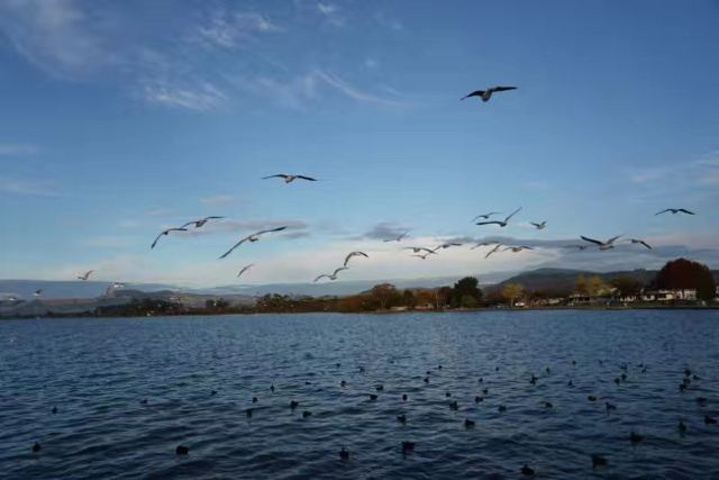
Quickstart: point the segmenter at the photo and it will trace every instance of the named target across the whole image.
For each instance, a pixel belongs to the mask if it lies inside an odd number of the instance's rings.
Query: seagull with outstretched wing
[[[506,248],[502,250],[505,251],[512,251],[513,253],[517,253],[522,251],[525,250],[533,250],[533,247],[527,246],[509,246]]]
[[[397,237],[383,240],[383,242],[387,243],[397,241],[395,242],[399,242],[407,236],[409,232],[409,230],[406,230],[398,236]]]
[[[448,242],[437,246],[433,251],[435,254],[438,250],[442,249],[441,250],[447,249],[451,247],[455,247],[462,246],[462,244],[460,243],[452,242]]]
[[[499,243],[485,255],[485,259],[487,259],[493,254],[499,251],[499,250],[502,246],[503,245]]]
[[[362,256],[366,258],[370,258],[369,257],[366,253],[359,251],[354,251],[349,253],[346,257],[344,261],[344,267],[347,267],[348,263],[350,259],[356,256]]]
[[[223,219],[227,217],[221,216],[209,216],[204,218],[188,222],[181,226],[181,228],[185,228],[191,225],[195,225],[195,228],[200,228],[205,225],[208,221],[218,219]]]
[[[652,250],[652,248],[646,241],[639,239],[630,238],[629,241],[630,239],[631,244],[637,244],[641,245],[650,250]]]
[[[83,274],[78,276],[77,277],[78,280],[87,281],[92,273],[93,273],[93,270],[89,270]]]
[[[344,267],[339,267],[331,274],[323,274],[316,277],[313,283],[315,283],[321,279],[323,278],[327,278],[332,281],[338,280],[337,279],[338,273],[342,271],[347,270],[350,268],[348,267],[342,266]]]
[[[247,271],[255,265],[253,264],[248,264],[241,269],[238,274],[237,277],[238,278],[244,274]]]
[[[252,243],[256,242],[260,240],[261,235],[269,233],[278,232],[284,230],[289,227],[285,226],[262,230],[247,236],[241,239],[226,252],[218,258],[222,259],[226,257],[239,246],[248,241]]]
[[[479,219],[483,219],[488,220],[491,216],[499,214],[501,214],[501,212],[488,212],[490,213],[480,214],[473,218],[472,222],[474,222],[478,220]]]
[[[497,87],[486,88],[488,89],[474,91],[463,97],[459,100],[464,100],[471,97],[479,97],[484,102],[489,101],[493,94],[499,92],[508,91],[517,89],[517,87],[509,86],[495,86]]]
[[[657,216],[665,213],[670,212],[673,214],[683,213],[684,214],[691,215],[695,215],[696,214],[692,211],[682,208],[669,208],[667,209],[666,209],[656,213],[655,216]]]
[[[605,251],[603,250],[608,250],[614,248],[613,244],[617,239],[621,237],[621,235],[618,235],[609,239],[605,241],[602,241],[583,236],[579,236],[583,240],[592,243],[598,246],[600,250]]]
[[[534,226],[537,230],[541,230],[545,228],[546,228],[547,222],[548,221],[543,221],[538,223],[532,222],[529,223]]]
[[[470,249],[473,250],[477,248],[485,246],[489,246],[497,244],[499,242],[480,242],[471,247]]]
[[[285,180],[283,181],[287,184],[291,183],[296,180],[304,180],[314,182],[318,180],[308,176],[302,175],[280,174],[277,174],[264,177],[262,179],[281,178]]]
[[[174,231],[187,231],[187,227],[173,227],[165,230],[160,233],[155,239],[151,245],[151,249],[154,249],[159,240],[162,236],[166,236],[170,233]]]
[[[491,221],[478,222],[475,224],[480,226],[485,225],[490,225],[494,224],[498,225],[503,228],[504,227],[506,227],[510,219],[520,211],[522,210],[522,207],[519,207],[502,221],[497,220]]]

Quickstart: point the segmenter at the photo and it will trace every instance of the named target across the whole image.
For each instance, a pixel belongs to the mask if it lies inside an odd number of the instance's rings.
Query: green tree
[[[464,306],[465,301],[465,297],[473,298],[474,302],[474,306],[478,305],[482,297],[482,292],[478,287],[478,280],[474,277],[465,277],[454,284],[452,291],[452,298],[451,302],[453,307]]]
[[[415,308],[417,304],[417,299],[415,295],[412,291],[407,289],[403,291],[402,298],[402,304],[407,307],[411,309]]]
[[[668,262],[658,273],[655,279],[654,283],[657,288],[677,290],[680,289],[697,289],[697,298],[703,300],[710,301],[714,298],[716,286],[712,273],[707,266],[699,263],[682,258]]]
[[[479,302],[476,297],[469,295],[465,295],[461,298],[460,305],[461,307],[466,308],[475,308],[479,306]]]

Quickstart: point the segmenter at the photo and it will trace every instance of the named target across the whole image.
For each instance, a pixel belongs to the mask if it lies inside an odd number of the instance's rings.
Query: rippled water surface
[[[531,312],[527,311],[410,315],[347,315],[243,316],[131,319],[26,320],[0,322],[0,477],[13,479],[186,478],[518,478],[524,463],[535,469],[537,478],[719,478],[719,426],[705,424],[704,415],[719,417],[719,311]],[[678,390],[687,367],[697,376],[684,394]],[[591,454],[601,454],[609,465],[592,470]],[[644,442],[633,447],[628,439],[632,430],[645,436]],[[416,442],[415,452],[404,455],[401,450],[402,441]],[[342,461],[337,454],[343,445],[351,452],[349,461]],[[174,454],[180,443],[191,449],[187,457]],[[627,364],[627,380],[616,385],[623,363]],[[680,418],[689,428],[683,436],[677,427]],[[607,415],[605,400],[618,406]],[[474,428],[464,428],[465,418],[476,421]],[[36,441],[43,447],[39,453],[30,451]],[[294,411],[288,406],[292,399],[301,404]],[[406,414],[405,425],[396,419]],[[448,407],[456,399],[458,410]],[[532,373],[540,379],[530,384]],[[250,419],[244,411],[254,408]]]

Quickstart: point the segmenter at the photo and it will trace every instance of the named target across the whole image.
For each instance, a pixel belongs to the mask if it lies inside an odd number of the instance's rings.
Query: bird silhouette
[[[478,97],[484,102],[489,101],[493,94],[499,92],[514,90],[518,88],[513,86],[494,86],[496,87],[491,87],[484,90],[480,90],[474,91],[461,98],[460,100],[464,100],[468,98],[474,97]]]

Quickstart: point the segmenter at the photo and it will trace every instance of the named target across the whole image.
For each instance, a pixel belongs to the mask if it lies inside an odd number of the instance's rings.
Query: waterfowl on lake
[[[634,445],[641,443],[645,440],[645,437],[631,430],[629,438],[630,442]]]
[[[40,444],[41,443],[35,442],[33,446],[32,447],[32,451],[35,453],[40,452],[42,448]]]
[[[290,408],[292,409],[296,409],[299,405],[299,402],[294,400],[291,400],[290,404]]]
[[[465,428],[471,428],[475,426],[476,424],[476,422],[470,419],[465,419],[464,424]]]
[[[350,452],[345,449],[345,447],[342,447],[341,451],[339,452],[339,456],[341,460],[349,460],[350,456]]]
[[[415,449],[416,444],[413,442],[404,441],[403,443],[402,441],[402,452],[405,453],[409,453],[414,451]]]
[[[311,416],[312,414],[312,412],[307,410],[302,412],[302,416],[303,418],[307,418]]]
[[[247,418],[251,418],[253,414],[253,410],[252,408],[248,408],[244,411],[246,412],[246,416]]]
[[[535,470],[531,468],[526,464],[520,469],[520,473],[523,473],[521,474],[527,476],[531,476],[535,475]]]
[[[400,423],[405,424],[407,420],[406,415],[404,414],[400,414],[402,415],[397,416],[397,419]]]
[[[179,455],[188,455],[189,453],[189,448],[183,445],[179,445],[176,449],[176,454]]]
[[[596,468],[608,465],[608,460],[604,457],[599,455],[593,454],[592,456],[591,454],[592,466],[594,468]]]

